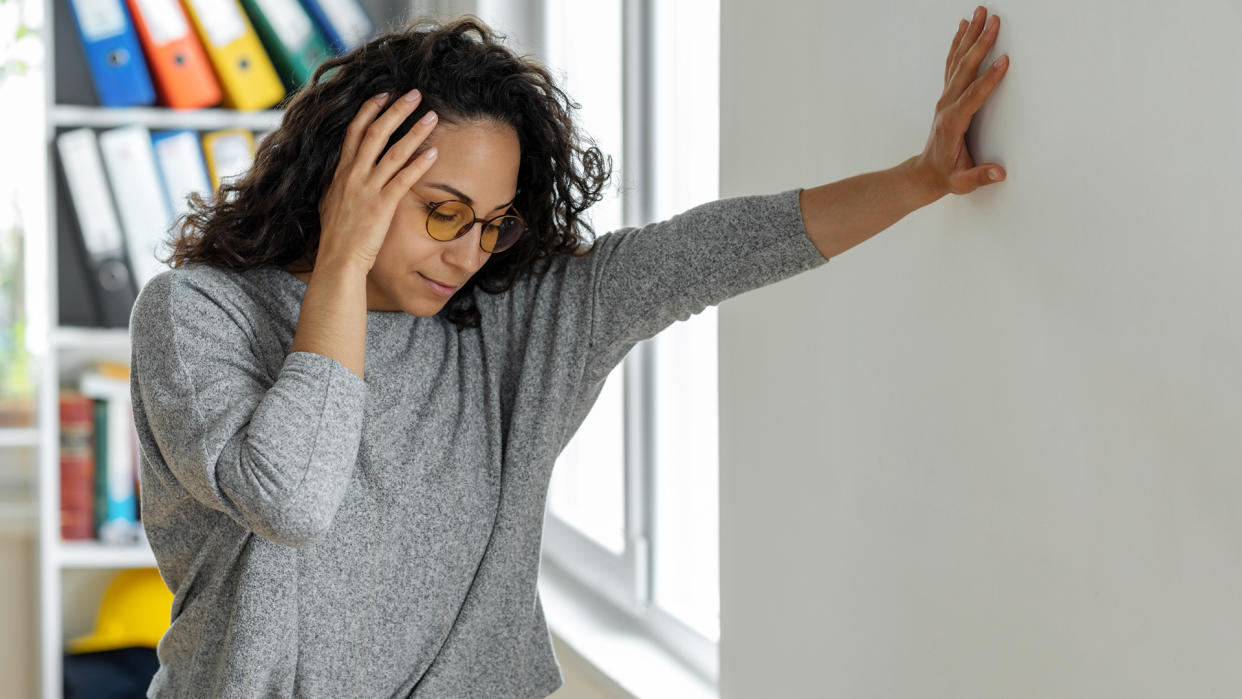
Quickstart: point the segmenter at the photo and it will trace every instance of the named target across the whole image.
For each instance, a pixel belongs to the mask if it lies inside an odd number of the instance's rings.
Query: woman
[[[603,234],[588,244],[580,213],[599,198],[611,165],[576,132],[568,99],[536,62],[516,57],[474,18],[387,34],[324,65],[287,106],[282,125],[261,144],[251,171],[185,220],[169,269],[145,285],[132,311],[132,399],[142,456],[142,519],[161,572],[176,597],[149,696],[545,697],[562,684],[536,588],[545,497],[552,465],[589,410],[608,375],[634,344],[712,304],[817,266],[947,192],[965,193],[989,182],[963,146],[964,130],[1005,69],[975,73],[997,35],[981,8],[957,32],[946,66],[946,86],[925,151],[895,168],[825,186],[709,202],[663,222]]]

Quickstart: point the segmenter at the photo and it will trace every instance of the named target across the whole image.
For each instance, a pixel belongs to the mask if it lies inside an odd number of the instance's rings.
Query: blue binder
[[[123,0],[68,0],[71,8],[100,104],[107,107],[151,105],[155,103],[156,96],[144,55],[127,9]]]
[[[180,129],[181,130],[153,131],[151,137],[158,168],[162,178],[166,197],[174,220],[190,211],[189,194],[198,192],[206,202],[213,199],[213,191],[203,155],[198,133],[194,130]]]
[[[371,38],[375,28],[374,23],[358,0],[301,0],[302,5],[322,30],[336,54],[348,52]]]

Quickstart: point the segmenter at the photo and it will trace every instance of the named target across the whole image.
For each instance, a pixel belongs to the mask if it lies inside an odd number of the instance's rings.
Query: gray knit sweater
[[[290,352],[306,284],[276,266],[236,272],[194,264],[164,271],[143,288],[131,312],[131,396],[141,455],[141,517],[163,578],[174,594],[170,627],[158,646],[159,667],[148,697],[545,697],[563,684],[537,590],[545,498],[554,461],[587,414],[608,375],[635,344],[713,304],[826,263],[806,234],[795,188],[776,194],[736,197],[703,204],[662,222],[600,235],[592,255],[556,259],[547,275],[526,277],[502,295],[475,293],[483,326],[461,332],[441,318],[368,311],[364,379],[323,354]]]

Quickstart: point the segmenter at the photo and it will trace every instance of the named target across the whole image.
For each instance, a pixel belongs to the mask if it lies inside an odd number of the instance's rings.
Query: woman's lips
[[[420,273],[419,274],[435,292],[444,296],[451,296],[457,289],[458,287],[446,285],[431,279]]]

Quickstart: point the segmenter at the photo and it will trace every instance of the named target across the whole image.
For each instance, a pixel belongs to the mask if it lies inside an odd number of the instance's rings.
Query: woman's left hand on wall
[[[937,105],[931,132],[923,153],[916,157],[916,165],[936,190],[942,193],[967,194],[983,186],[1003,181],[1006,176],[1005,169],[997,163],[975,164],[965,142],[965,135],[975,114],[1006,73],[1009,64],[1007,55],[1000,56],[981,76],[978,72],[980,65],[994,45],[999,32],[999,17],[994,15],[989,20],[985,7],[978,6],[970,23],[961,20],[946,61],[944,91]]]

